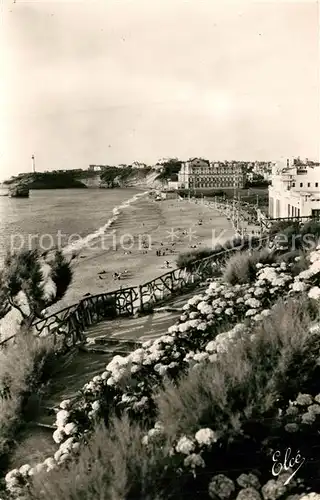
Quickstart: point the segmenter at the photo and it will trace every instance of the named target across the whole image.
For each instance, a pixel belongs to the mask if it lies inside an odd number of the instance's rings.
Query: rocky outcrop
[[[109,178],[100,172],[95,172],[78,170],[31,173],[21,174],[6,181],[4,184],[11,189],[15,189],[22,184],[30,189],[51,189],[74,188],[100,188],[133,187],[145,189],[161,189],[167,185],[167,181],[163,179],[159,179],[159,172],[151,169],[144,170],[142,169],[132,169],[128,172],[123,169],[119,169]]]

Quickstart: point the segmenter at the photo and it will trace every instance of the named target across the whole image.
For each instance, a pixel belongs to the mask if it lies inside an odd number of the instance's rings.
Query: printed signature
[[[287,471],[290,469],[292,470],[296,464],[298,466],[296,469],[286,481],[283,485],[287,485],[301,467],[305,461],[305,458],[301,456],[299,450],[295,457],[290,458],[291,454],[291,448],[287,448],[285,454],[283,464],[281,458],[281,453],[279,450],[274,453],[272,457],[273,462],[275,462],[272,468],[272,472],[273,476],[278,476],[283,470]]]

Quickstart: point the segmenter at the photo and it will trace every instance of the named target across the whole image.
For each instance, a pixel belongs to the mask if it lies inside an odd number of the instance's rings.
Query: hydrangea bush
[[[269,265],[257,264],[257,279],[252,285],[246,284],[233,286],[223,283],[220,278],[211,283],[204,294],[193,296],[183,308],[183,312],[178,322],[170,327],[167,334],[154,341],[148,341],[127,356],[115,356],[106,367],[105,371],[86,384],[75,400],[66,400],[61,403],[56,416],[56,429],[53,434],[53,439],[60,446],[54,456],[33,467],[26,465],[17,470],[10,471],[5,478],[8,491],[14,495],[20,494],[37,471],[49,471],[67,462],[79,451],[80,443],[84,442],[98,420],[103,419],[107,422],[110,412],[114,410],[119,413],[126,412],[134,418],[140,418],[147,422],[154,421],[155,413],[154,390],[162,385],[163,381],[169,378],[174,380],[191,368],[196,368],[203,363],[215,362],[220,353],[249,333],[251,321],[259,322],[268,316],[277,300],[281,297],[298,294],[302,292],[307,293],[311,300],[320,301],[320,244],[309,256],[310,266],[295,277],[292,272],[292,264],[280,263]],[[218,432],[203,428],[194,438],[181,437],[173,449],[179,469],[187,468],[194,474],[198,467],[205,467],[203,452],[206,446],[212,447],[219,441]],[[313,409],[302,414],[300,424],[307,424],[313,417],[317,418],[318,401],[311,401],[310,405]],[[241,494],[240,499],[247,493],[249,498],[259,498],[251,491],[254,487],[250,485],[242,490],[251,490]],[[285,420],[280,424],[293,431],[292,424],[298,423]],[[215,495],[216,486],[211,486],[209,495]],[[184,453],[185,449],[191,449],[187,461]],[[158,427],[152,434],[159,437],[161,433]],[[270,497],[262,494],[262,498],[266,500]]]

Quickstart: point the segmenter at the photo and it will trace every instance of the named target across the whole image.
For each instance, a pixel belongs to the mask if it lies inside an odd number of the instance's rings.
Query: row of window
[[[195,188],[214,187],[240,187],[242,186],[238,183],[235,184],[235,185],[225,182],[216,183],[214,182],[200,182],[202,183],[197,182],[193,184],[191,182],[190,184],[190,188]]]
[[[235,175],[235,174],[240,175],[242,174],[241,170],[223,169],[203,169],[197,168],[192,171],[193,175],[205,174],[209,174],[214,175],[220,174]]]
[[[311,187],[311,183],[309,181],[307,184],[307,187]],[[317,188],[319,184],[318,182],[315,182],[315,187]],[[296,184],[294,181],[292,184],[292,187],[295,187],[296,185]],[[301,181],[300,186],[301,187],[303,187],[303,183]]]
[[[211,177],[213,176],[207,177],[199,176],[195,178],[190,178],[190,182],[222,182],[237,183],[242,182],[242,178],[226,177]]]
[[[242,182],[243,180],[242,176],[236,176],[238,177],[232,176],[204,176],[200,175],[202,176],[190,176],[190,181],[196,182],[207,181],[207,182],[216,181],[221,182],[219,181],[237,182]]]

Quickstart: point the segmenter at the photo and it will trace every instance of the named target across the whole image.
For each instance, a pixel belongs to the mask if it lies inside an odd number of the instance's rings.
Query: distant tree
[[[183,162],[181,161],[176,158],[172,158],[162,162],[163,166],[163,170],[159,176],[159,178],[164,179],[171,179],[172,175],[177,174],[180,170]]]
[[[110,166],[105,168],[101,175],[101,180],[110,188],[116,187],[115,186],[116,182],[116,178],[120,175],[121,168],[114,167]]]
[[[41,254],[39,250],[27,250],[16,253],[8,254],[5,260],[3,268],[0,272],[0,318],[3,318],[7,313],[13,309],[19,311],[22,317],[22,321],[21,326],[28,329],[36,319],[43,319],[43,311],[63,298],[72,280],[71,257],[70,262],[65,258],[62,252],[58,250]]]

